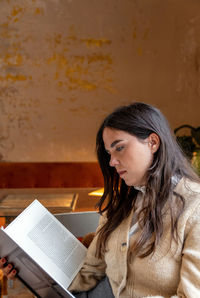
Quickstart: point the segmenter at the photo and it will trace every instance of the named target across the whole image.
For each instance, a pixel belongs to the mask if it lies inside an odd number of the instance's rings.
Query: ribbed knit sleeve
[[[70,291],[72,292],[87,291],[91,289],[96,286],[101,279],[105,276],[105,271],[106,265],[104,259],[99,259],[95,257],[96,251],[97,236],[95,236],[90,245],[87,252],[86,258],[82,267],[73,281],[69,288]],[[100,229],[105,222],[106,220],[104,216],[101,216],[100,219],[99,225],[97,229],[97,230]]]
[[[195,209],[193,213],[188,219],[185,230],[186,235],[185,236],[185,240],[183,249],[182,254],[182,262],[180,274],[180,282],[178,286],[177,295],[182,298],[185,297],[189,298],[200,297],[200,204],[198,204]]]

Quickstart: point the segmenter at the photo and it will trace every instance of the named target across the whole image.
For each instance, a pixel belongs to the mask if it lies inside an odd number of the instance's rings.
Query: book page
[[[17,276],[24,285],[37,297],[59,298],[62,297],[74,297],[72,294],[65,290],[60,286],[28,255],[2,230],[0,228],[0,252],[1,256],[5,256],[10,262],[14,264],[18,271],[18,275]]]
[[[30,205],[13,221],[8,226],[4,231],[34,260],[60,285],[66,290],[82,266],[87,250],[53,215],[42,205],[36,200]]]
[[[47,213],[43,217],[33,229],[28,233],[28,237],[51,259],[62,271],[64,273],[70,278],[76,272],[78,267],[85,255],[85,250],[80,250],[80,246],[76,239],[69,233],[68,233],[63,229],[61,229],[57,222],[55,222],[53,218]],[[59,249],[57,248],[59,243]]]

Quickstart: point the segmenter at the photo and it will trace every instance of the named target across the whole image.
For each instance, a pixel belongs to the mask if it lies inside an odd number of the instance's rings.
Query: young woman
[[[104,178],[104,193],[98,205],[102,217],[95,237],[88,250],[87,257],[83,266],[70,287],[71,291],[85,291],[76,297],[163,297],[200,297],[200,186],[199,179],[182,153],[171,132],[167,121],[160,111],[151,105],[140,103],[135,103],[119,108],[105,118],[98,132],[96,142],[98,159]]]
[[[199,179],[182,153],[171,132],[167,121],[160,111],[151,105],[136,102],[130,105],[119,108],[105,118],[97,134],[96,144],[98,160],[104,177],[104,193],[98,205],[101,216],[100,223],[95,236],[89,247],[84,265],[72,283],[70,289],[77,297],[102,298],[118,297],[122,298],[131,297],[200,297],[200,184]]]

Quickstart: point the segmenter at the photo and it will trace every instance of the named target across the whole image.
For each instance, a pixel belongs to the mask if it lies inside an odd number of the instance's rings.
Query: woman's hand
[[[6,258],[4,257],[2,258],[0,258],[0,268],[5,276],[7,276],[8,279],[14,279],[17,273],[17,271],[11,263],[8,263]]]
[[[87,234],[83,237],[82,242],[83,245],[87,248],[88,248],[93,239],[95,235],[95,233],[91,233]]]

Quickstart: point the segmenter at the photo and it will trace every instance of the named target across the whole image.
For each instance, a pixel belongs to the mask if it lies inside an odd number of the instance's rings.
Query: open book
[[[34,200],[24,211],[7,226],[4,230],[0,230],[0,256],[6,256],[9,262],[13,263],[19,271],[18,278],[33,292],[36,297],[46,297],[50,298],[65,297],[74,297],[67,289],[82,266],[87,250],[75,236],[54,216],[38,201]]]

